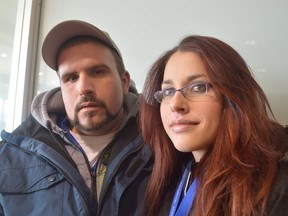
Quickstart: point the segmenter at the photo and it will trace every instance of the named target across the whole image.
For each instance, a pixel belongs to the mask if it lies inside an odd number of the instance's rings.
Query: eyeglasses
[[[172,88],[166,88],[162,90],[158,91],[154,93],[154,98],[160,103],[165,102],[169,102],[178,90],[179,91],[180,91],[185,98],[191,101],[203,101],[207,100],[207,96],[210,96],[211,99],[211,94],[208,94],[210,88],[213,87],[211,83],[205,82],[196,82],[198,83],[189,84],[179,89]]]

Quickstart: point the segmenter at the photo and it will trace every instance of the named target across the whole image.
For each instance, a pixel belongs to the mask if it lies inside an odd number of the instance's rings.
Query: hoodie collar
[[[61,87],[57,87],[51,90],[41,93],[36,96],[32,102],[31,111],[32,116],[43,126],[46,128],[48,127],[48,124],[51,125],[52,130],[56,133],[62,133],[63,131],[60,126],[57,125],[57,119],[61,116],[66,116],[66,113],[62,96]],[[120,128],[121,129],[131,117],[135,117],[138,113],[140,106],[140,96],[135,93],[129,92],[124,98],[124,110],[126,114],[123,122]]]

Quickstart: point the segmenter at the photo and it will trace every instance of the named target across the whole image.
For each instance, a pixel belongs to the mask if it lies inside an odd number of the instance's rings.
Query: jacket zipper
[[[138,144],[132,148],[130,149],[129,150],[125,156],[126,157],[122,157],[120,161],[119,159],[119,162],[115,168],[113,174],[112,172],[109,178],[108,182],[112,181],[111,180],[115,175],[115,174],[117,171],[119,167],[125,159],[131,155],[132,154],[141,149],[143,144],[141,143],[139,144]],[[102,185],[106,187],[102,187],[98,203],[97,215],[99,215],[99,213],[100,213],[102,209],[100,207],[105,194],[108,189],[108,187],[106,183],[105,185]],[[104,179],[106,177],[105,175]],[[106,181],[107,183],[107,178]]]

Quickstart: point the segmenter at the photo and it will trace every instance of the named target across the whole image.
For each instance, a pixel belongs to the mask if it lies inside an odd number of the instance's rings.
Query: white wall
[[[147,0],[143,1],[131,0],[108,0],[104,1],[96,0],[42,0],[42,14],[40,30],[40,44],[48,31],[59,22],[69,19],[80,19],[91,23],[108,32],[121,50],[126,66],[137,86],[138,90],[142,90],[147,70],[155,59],[165,50],[172,47],[183,37],[188,34],[203,34],[217,37],[229,43],[241,53],[253,70],[256,78],[267,94],[270,100],[277,119],[284,125],[288,124],[288,75],[287,70],[288,66],[287,55],[288,45],[287,41],[288,35],[288,1],[282,0],[244,0],[240,1],[222,0],[215,1],[177,0]],[[58,77],[40,59],[39,70],[42,74],[39,79],[40,84],[39,92],[58,84]]]

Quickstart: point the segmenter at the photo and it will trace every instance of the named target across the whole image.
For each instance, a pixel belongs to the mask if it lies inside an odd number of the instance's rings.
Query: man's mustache
[[[86,95],[80,98],[82,99],[76,104],[75,110],[78,111],[82,108],[82,104],[85,103],[89,102],[89,106],[96,106],[105,108],[106,106],[104,102],[98,99],[92,95]]]

